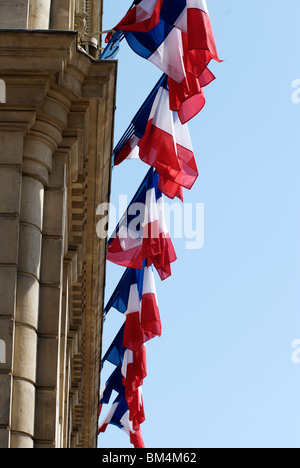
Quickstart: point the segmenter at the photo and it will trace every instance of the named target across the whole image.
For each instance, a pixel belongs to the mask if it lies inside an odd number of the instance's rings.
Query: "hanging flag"
[[[130,268],[142,270],[144,260],[147,259],[148,265],[152,264],[157,270],[162,281],[171,275],[171,263],[175,261],[177,257],[167,228],[165,223],[163,201],[162,194],[158,188],[158,181],[159,175],[151,168],[145,178],[125,213],[108,243],[108,250],[107,259],[113,263]]]
[[[187,124],[182,125],[176,112],[172,112],[169,108],[169,101],[168,80],[167,76],[163,75],[142,106],[132,121],[130,126],[114,150],[114,164],[118,165],[125,159],[131,159],[138,156],[146,163],[154,167],[160,175],[158,186],[162,193],[172,199],[176,197],[183,201],[183,192],[182,187],[189,189],[193,186],[198,176],[198,171]],[[177,107],[177,101],[175,97],[175,104]]]
[[[187,124],[182,125],[176,112],[172,112],[169,108],[169,98],[168,81],[166,78],[159,89],[153,104],[144,135],[139,142],[139,156],[141,160],[153,167],[164,179],[174,183],[176,187],[180,186],[191,189],[199,175],[194,155],[193,149]]]
[[[136,53],[149,60],[163,70],[166,74],[179,83],[185,79],[185,72],[186,70],[199,76],[207,66],[211,59],[221,62],[219,58],[215,42],[208,10],[206,0],[164,0],[161,7],[155,0],[151,3],[156,3],[156,12],[160,14],[152,24],[153,27],[143,28],[143,14],[140,22],[135,21],[122,27],[123,21],[120,22],[115,29],[126,31],[125,34],[126,40]],[[182,38],[180,33],[187,34],[187,49],[183,50]],[[134,16],[137,6],[130,10],[128,14]],[[188,55],[186,64],[183,62],[183,54]]]
[[[132,426],[132,423],[129,419],[129,412],[128,405],[123,395],[118,395],[113,404],[109,412],[106,417],[100,425],[98,430],[98,434],[105,432],[109,424],[115,425],[117,427],[123,430],[127,434],[129,435],[131,443],[133,444],[135,448],[145,448],[141,432],[139,427],[135,432]]]
[[[170,77],[170,109],[179,113],[180,122],[185,123],[196,115],[205,106],[205,100],[203,88],[215,79],[214,75],[208,70],[207,66],[212,59],[221,62],[218,56],[207,5],[205,0],[164,0],[160,12],[159,23],[149,30],[142,29],[138,32],[138,26],[136,22],[131,26],[127,24],[124,34],[129,46],[140,56],[150,61]]]
[[[153,267],[147,267],[146,262],[144,262],[142,270],[127,269],[121,279],[104,310],[105,317],[109,311],[113,308],[126,315],[123,344],[125,348],[133,350],[138,350],[141,344],[157,336],[161,336],[162,329],[156,291],[155,281]]]
[[[146,350],[145,344],[142,344],[137,351],[131,351],[123,347],[124,339],[124,332],[125,328],[123,325],[105,355],[102,361],[102,366],[106,361],[118,366],[106,383],[100,394],[100,412],[104,403],[108,403],[114,389],[124,396],[128,405],[129,413],[129,418],[135,431],[138,430],[138,426],[145,420],[145,415],[143,401],[141,393],[141,387],[147,375]]]
[[[144,379],[147,375],[146,362],[146,351],[144,345],[138,353],[133,353],[132,351],[126,350],[124,355],[122,368],[118,367],[115,369],[105,384],[100,393],[100,401],[99,416],[100,416],[103,404],[108,404],[110,400],[113,391],[115,391],[119,394],[124,396],[129,408],[129,418],[133,423],[133,427],[136,431],[137,423],[142,424],[145,420],[145,413],[141,391],[141,387]]]
[[[122,384],[129,392],[134,391],[143,384],[143,380],[146,378],[147,374],[146,349],[145,344],[142,344],[138,350],[134,351],[127,349],[123,346],[125,325],[123,325],[115,338],[109,348],[102,360],[102,367],[106,361],[120,368],[123,376]],[[116,384],[116,380],[114,378],[112,383]],[[109,388],[111,388],[112,382],[109,383]]]

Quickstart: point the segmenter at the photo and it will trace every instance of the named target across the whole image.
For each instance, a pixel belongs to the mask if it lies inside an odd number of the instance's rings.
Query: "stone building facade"
[[[0,0],[0,82],[1,86],[0,121],[0,424],[0,448],[96,448],[103,305],[105,277],[106,242],[98,238],[96,232],[96,209],[100,203],[109,201],[117,66],[115,61],[98,61],[101,42],[102,0]]]

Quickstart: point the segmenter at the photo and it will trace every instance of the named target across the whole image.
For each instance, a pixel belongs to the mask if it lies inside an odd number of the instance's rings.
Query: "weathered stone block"
[[[17,322],[25,324],[37,329],[38,325],[39,309],[39,284],[38,280],[30,276],[18,274],[17,298],[16,305],[16,318]]]
[[[54,338],[43,337],[39,336],[38,341],[38,352],[37,375],[37,387],[43,387],[54,388],[57,386],[58,368],[58,340]]]
[[[9,426],[10,424],[10,411],[11,379],[11,375],[7,374],[0,374],[0,396],[1,394],[0,403],[0,425],[5,426]],[[0,443],[0,448],[1,446],[1,441]]]
[[[36,413],[35,420],[36,418],[35,431],[35,439],[44,441],[48,441],[55,440],[56,416],[56,391],[37,389],[36,396]]]
[[[29,382],[22,380],[14,379],[13,388],[13,402],[12,423],[12,427],[13,431],[21,432],[33,436],[34,426],[35,400],[35,387]]]
[[[13,2],[10,0],[0,0],[0,29],[26,29],[28,26],[29,8],[30,0],[16,0]]]
[[[36,360],[37,340],[37,336],[36,332],[32,329],[26,326],[16,325],[15,330],[15,339],[14,372],[15,376],[30,380],[30,381],[35,382],[36,374]]]
[[[21,207],[20,220],[34,225],[41,229],[42,229],[43,213],[44,193],[44,189],[43,185],[39,181],[29,177],[24,176],[22,183],[22,192]]]
[[[7,429],[0,429],[0,449],[5,449],[9,448],[9,430]]]
[[[17,167],[0,167],[0,213],[19,213],[20,211],[21,183],[21,168]]]
[[[64,192],[60,191],[45,191],[44,217],[43,232],[44,235],[55,236],[62,236],[64,232],[64,221],[65,205],[65,201]]]
[[[17,218],[11,217],[6,217],[2,216],[0,219],[0,232],[4,234],[1,236],[0,249],[0,264],[17,264],[18,254],[18,244],[19,226],[19,222]]]
[[[61,305],[61,288],[56,288],[44,286],[40,286],[40,300],[39,323],[39,333],[43,334],[58,335],[59,331],[59,320]]]
[[[34,448],[33,438],[29,436],[18,434],[12,434],[11,439],[11,448],[16,449],[20,448],[23,449],[30,449]]]
[[[41,283],[48,285],[60,285],[61,281],[62,268],[63,252],[63,244],[62,239],[55,239],[51,238],[43,237],[42,254],[41,277]]]
[[[41,234],[38,229],[32,226],[28,225],[24,225],[20,224],[20,235],[19,258],[19,271],[25,273],[29,273],[39,279],[40,268],[41,248],[42,238]]]
[[[0,304],[0,316],[7,316],[14,317],[15,313],[16,289],[17,267],[0,267],[0,295],[1,299]]]

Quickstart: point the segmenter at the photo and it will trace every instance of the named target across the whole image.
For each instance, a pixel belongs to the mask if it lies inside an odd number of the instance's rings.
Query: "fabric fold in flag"
[[[206,0],[186,0],[187,5],[186,8],[186,31],[188,38],[188,48],[190,55],[188,59],[187,70],[197,75],[201,74],[211,60],[214,60],[220,63],[221,61],[218,56],[218,54],[208,10]]]
[[[136,431],[134,431],[132,423],[129,419],[129,410],[128,405],[123,395],[118,395],[111,407],[111,408],[106,417],[103,421],[99,426],[98,430],[98,434],[105,432],[109,424],[113,425],[123,430],[130,438],[131,443],[133,444],[135,448],[145,448],[144,442],[141,433],[139,426]]]
[[[183,187],[190,190],[199,175],[187,124],[181,124],[177,112],[170,111],[169,102],[168,77],[164,74],[132,121],[130,127],[114,150],[116,166],[134,152],[141,160],[155,168],[159,175],[159,181],[158,186],[161,192],[171,199],[177,197],[183,202]],[[176,83],[177,88],[172,93],[172,104],[181,115],[188,115],[190,102],[184,103],[181,108],[181,97],[184,102],[187,96],[179,94],[185,89]]]
[[[116,368],[107,381],[102,389],[100,393],[100,404],[108,404],[110,400],[113,391],[116,391],[118,394],[125,395],[125,388],[123,385],[123,376],[120,367],[116,367]]]
[[[124,332],[125,324],[121,327],[121,328],[102,359],[102,366],[106,361],[109,362],[117,367],[122,367],[124,355],[126,350],[123,345]]]
[[[176,190],[180,186],[190,190],[194,184],[199,175],[193,149],[187,124],[181,123],[176,112],[172,112],[169,108],[169,98],[168,81],[165,80],[159,90],[154,101],[145,132],[144,136],[139,140],[139,156],[141,160],[155,168],[162,178],[167,180],[176,184]]]
[[[136,431],[137,424],[135,423],[142,424],[145,420],[145,415],[142,396],[141,398],[141,390],[144,380],[147,375],[146,362],[146,349],[144,344],[137,353],[129,350],[125,352],[122,369],[123,383],[125,390],[125,398],[129,407],[129,418],[133,423],[133,427]]]
[[[145,414],[141,390],[144,380],[147,376],[146,347],[143,343],[137,351],[132,351],[123,347],[124,335],[124,325],[120,330],[104,357],[102,363],[107,361],[117,366],[115,370],[107,381],[100,393],[100,406],[99,417],[101,412],[103,404],[109,403],[110,398],[114,390],[118,392],[120,396],[124,396],[126,402],[128,406],[128,417],[134,431],[138,431],[140,424],[145,421]],[[107,426],[103,425],[103,431]]]
[[[116,30],[131,31],[146,32],[150,30],[158,24],[160,19],[159,17],[163,2],[163,0],[142,0],[137,5],[130,9],[123,19],[112,29]]]
[[[157,270],[162,281],[171,275],[171,265],[177,258],[164,218],[163,203],[162,194],[158,188],[159,175],[151,168],[146,176],[139,189],[129,206],[108,243],[108,248],[107,259],[113,263],[129,268],[142,270],[144,259],[147,259],[149,267],[152,263]]]
[[[145,341],[146,341],[144,335],[141,322],[140,301],[138,288],[137,284],[133,284],[130,286],[130,290],[127,309],[125,314],[126,316],[124,334],[123,344],[126,349],[131,350],[137,352]]]
[[[142,298],[141,305],[141,327],[143,331],[144,336],[148,339],[152,339],[157,336],[161,337],[162,328],[159,309],[157,299],[156,289],[153,268],[145,268]]]
[[[143,58],[151,62],[171,78],[180,83],[185,79],[185,71],[183,59],[183,49],[181,31],[160,18],[160,22],[150,31],[146,33],[140,32],[124,32],[125,38],[128,44],[133,51]]]
[[[170,78],[169,81],[169,101],[171,110],[178,113],[178,116],[182,124],[186,123],[190,120],[202,110],[206,102],[205,95],[203,89],[215,79],[215,76],[206,67],[198,77],[189,72],[186,72],[186,78],[182,83],[178,83]]]
[[[122,383],[125,388],[125,392],[126,400],[129,404],[132,399],[132,395],[143,385],[144,380],[147,376],[146,348],[143,344],[138,351],[134,352],[130,350],[126,350],[124,354],[123,364],[121,370],[123,376]]]

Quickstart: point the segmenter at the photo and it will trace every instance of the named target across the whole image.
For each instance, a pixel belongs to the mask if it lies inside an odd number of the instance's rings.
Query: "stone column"
[[[30,0],[30,8],[29,25],[29,29],[49,29],[50,16],[51,0]]]
[[[50,29],[63,30],[74,30],[75,8],[75,0],[52,0],[51,5]]]
[[[33,448],[35,403],[35,392],[37,349],[37,332],[39,312],[39,287],[41,256],[42,228],[44,201],[44,185],[38,175],[44,172],[45,168],[40,162],[50,151],[49,147],[43,141],[29,137],[25,139],[20,222],[18,273],[17,297],[13,378],[12,429],[11,448]]]
[[[1,234],[0,253],[0,338],[1,342],[0,357],[0,448],[8,448],[10,444],[11,411],[12,381],[14,330],[14,325],[16,310],[17,271],[19,234],[19,224],[22,178],[23,141],[24,137],[23,131],[17,132],[14,128],[1,130],[1,126],[5,125],[6,113],[0,106],[0,230]]]

